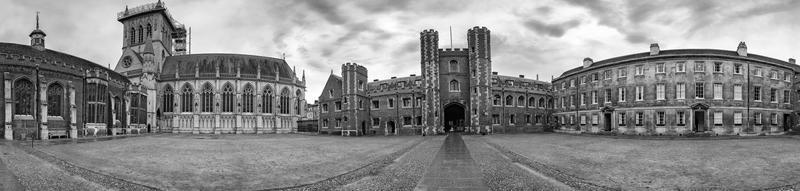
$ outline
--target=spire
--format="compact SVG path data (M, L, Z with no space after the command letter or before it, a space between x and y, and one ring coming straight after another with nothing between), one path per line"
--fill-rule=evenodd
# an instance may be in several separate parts
M31 46L39 50L44 50L45 48L45 41L44 39L46 35L40 28L39 21L39 13L37 10L36 14L36 18L35 29L28 35L31 39Z
M36 14L36 27L35 29L39 30L37 29L41 28L39 26L39 11L37 11Z

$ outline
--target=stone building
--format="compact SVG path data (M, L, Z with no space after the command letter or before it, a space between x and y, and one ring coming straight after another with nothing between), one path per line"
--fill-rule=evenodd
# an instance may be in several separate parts
M342 64L341 76L331 73L319 98L320 110L320 133L358 135L369 134L396 135L428 134L453 131L482 132L519 132L540 131L549 126L551 109L553 105L549 83L523 77L501 76L491 70L490 31L484 27L475 27L468 30L467 48L441 49L438 45L438 32L434 30L425 30L420 33L421 55L421 76L413 75L405 77L368 81L368 69L355 63Z
M125 76L134 84L141 84L146 93L146 124L157 127L163 132L188 133L280 133L295 132L299 118L305 115L305 76L299 79L294 69L283 59L251 55L231 54L190 54L188 36L189 30L173 18L163 3L158 1L122 11L118 15L117 20L123 24L123 43L122 54L115 70Z
M743 41L735 51L708 49L688 49L660 50L659 44L652 44L649 52L627 55L596 62L589 58L584 59L583 66L569 70L554 80L553 96L557 99L555 113L562 130L598 133L607 132L611 133L657 135L665 134L680 135L700 133L726 135L771 134L782 134L794 126L797 112L797 94L798 86L796 76L800 69L793 58L785 61L749 53Z
M45 32L39 28L37 15L36 28L30 33L31 45L0 43L0 78L4 79L0 86L1 101L0 110L5 111L0 117L4 123L4 130L0 132L5 140L13 140L28 139L73 138L89 135L110 135L116 132L128 131L135 127L130 125L146 123L142 120L147 93L140 85L133 84L125 77L101 65L65 53L45 48Z

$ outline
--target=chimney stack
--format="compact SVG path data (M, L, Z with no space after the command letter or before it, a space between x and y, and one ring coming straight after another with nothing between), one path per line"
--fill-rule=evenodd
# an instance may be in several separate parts
M525 78L525 76L523 75L519 75L519 78Z
M737 50L738 55L741 56L745 56L746 58L747 54L747 47L745 43L745 41L744 43L743 41L739 43Z
M656 43L652 43L650 46L650 54L651 56L658 55L660 51L660 48L658 44Z
M587 57L583 60L583 68L586 68L592 65L593 64L593 60L591 58Z
M492 72L493 75L498 75L498 72Z
M796 64L796 60L794 58L790 58L789 57L788 62L792 64Z

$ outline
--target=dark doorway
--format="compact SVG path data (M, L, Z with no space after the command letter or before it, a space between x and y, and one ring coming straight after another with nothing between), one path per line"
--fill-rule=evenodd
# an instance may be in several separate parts
M604 123L605 131L610 131L612 130L612 126L611 113L605 113L604 116Z
M697 132L702 132L706 131L706 123L705 116L705 112L704 110L702 111L694 111L694 130Z
M458 132L463 132L464 130L465 112L465 108L461 105L456 103L452 103L445 107L444 112L444 128L445 132L453 131Z
M389 133L391 134L395 134L396 128L395 130L395 125L393 121L388 121L387 124L387 128L389 129Z
M794 126L791 114L784 114L783 118L784 120L784 124L783 122L784 127L784 131L788 131Z
M362 121L361 125L361 129L362 135L366 135L367 134L365 122L366 121Z

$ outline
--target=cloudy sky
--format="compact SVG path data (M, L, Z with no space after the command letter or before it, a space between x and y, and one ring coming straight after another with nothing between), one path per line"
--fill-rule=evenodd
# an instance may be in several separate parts
M741 1L681 0L650 1L632 0L607 1L591 0L509 0L475 1L423 0L409 1L393 0L327 1L305 0L298 1L280 0L246 1L240 0L164 0L172 15L182 23L192 28L192 53L239 53L278 57L284 52L290 65L296 66L298 74L305 69L308 82L307 99L316 100L329 72L340 73L340 64L354 62L367 66L370 79L386 79L392 76L406 76L419 73L419 32L425 29L439 30L441 48L450 47L449 27L452 27L453 47L466 47L466 31L473 26L487 26L492 32L493 69L503 75L524 75L546 81L571 68L579 66L583 58L590 57L597 61L623 55L647 51L650 43L658 42L662 49L707 48L734 50L740 40L748 44L749 52L785 60L792 57L800 57L800 16L800 0ZM157 0L103 1L99 0L53 1L33 0L0 0L0 41L29 44L28 33L33 29L35 12L41 10L41 24L47 35L48 48L72 54L113 68L121 54L122 26L116 20L116 13L128 6L132 7Z

